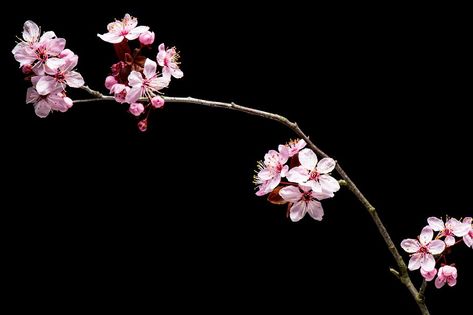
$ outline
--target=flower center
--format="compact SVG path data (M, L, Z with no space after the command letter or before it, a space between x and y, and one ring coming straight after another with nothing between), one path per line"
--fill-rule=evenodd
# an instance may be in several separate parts
M426 254L424 253L429 253L429 251L427 247L423 245L419 248L418 252L421 253Z
M59 82L63 82L65 81L65 77L63 73L58 71L55 75L55 79Z
M320 176L320 173L315 170L313 170L309 175L310 180L318 180Z
M37 59L43 62L47 62L45 61L49 58L48 57L46 50L45 51L44 47L41 47L36 50Z
M312 201L313 199L311 193L312 192L304 192L302 196L302 200L304 200L306 202Z

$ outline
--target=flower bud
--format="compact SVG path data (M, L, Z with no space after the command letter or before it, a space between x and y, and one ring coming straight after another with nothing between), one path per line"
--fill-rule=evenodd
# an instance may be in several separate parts
M155 37L155 33L153 32L148 31L141 33L139 37L139 40L142 45L149 45L153 44Z

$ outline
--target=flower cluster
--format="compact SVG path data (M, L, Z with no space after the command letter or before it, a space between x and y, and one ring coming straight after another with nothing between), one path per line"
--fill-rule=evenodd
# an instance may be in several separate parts
M46 117L51 111L55 110L63 112L67 111L73 104L72 100L66 95L66 86L77 88L81 87L84 83L82 76L74 70L78 62L78 56L74 54L71 50L65 48L66 40L62 38L57 38L54 32L50 31L46 32L42 35L37 24L32 21L25 21L23 28L22 38L17 44L12 51L15 59L19 62L21 70L33 85L27 89L26 103L33 103L36 115L42 118Z
M155 33L150 31L148 26L138 26L138 20L127 13L122 20L109 23L107 27L108 33L98 35L102 40L114 44L115 51L120 61L112 65L110 74L105 81L105 85L118 103L129 103L129 113L141 118L137 127L143 132L147 129L147 120L151 109L162 108L165 100L160 96L162 90L168 86L172 78L183 78L183 72L179 69L178 54L174 48L167 49L163 43L159 45L155 61L142 55L143 49L150 49L155 39ZM140 46L132 50L128 42L137 39ZM156 71L159 64L161 72Z
M302 140L294 140L284 145L279 145L278 151L271 150L265 155L264 160L259 162L257 174L254 179L257 189L256 195L261 196L269 194L268 199L271 202L277 204L288 204L288 215L293 222L299 221L308 213L314 219L320 221L323 219L324 212L320 201L332 197L340 188L338 181L328 174L335 168L336 162L330 158L324 158L319 161L316 155L311 149L305 148L306 142ZM288 181L281 181L285 177Z
M473 248L473 236L472 217L467 217L460 221L454 218L448 218L445 223L442 219L430 216L427 220L428 225L423 228L420 235L417 239L406 239L401 242L401 247L407 252L411 254L408 266L409 270L416 270L420 269L420 273L426 281L432 281L436 275L435 286L439 288L443 287L446 283L450 286L454 286L457 281L457 270L454 264L447 263L447 256L451 251L452 247L460 243L464 243L468 247ZM434 239L434 231L437 232Z

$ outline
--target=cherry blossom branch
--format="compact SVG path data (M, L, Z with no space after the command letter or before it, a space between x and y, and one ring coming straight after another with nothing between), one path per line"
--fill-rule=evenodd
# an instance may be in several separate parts
M346 173L338 162L335 169L343 180L341 184L349 189L361 203L368 212L396 262L400 271L390 268L390 270L406 287L416 302L422 314L426 315L430 314L426 305L424 295L426 284L425 280L418 292L409 276L407 267L403 259L380 218L375 208ZM219 108L242 112L248 114L276 121L289 128L301 138L305 140L308 146L321 157L328 157L328 155L313 143L305 133L300 128L296 123L291 121L284 116L255 109L231 103L212 101L188 97L163 97L166 103L183 103L200 105L215 108ZM90 94L95 98L89 99L75 100L74 103L83 103L99 101L115 101L115 98L111 96L106 96L85 86L81 88Z

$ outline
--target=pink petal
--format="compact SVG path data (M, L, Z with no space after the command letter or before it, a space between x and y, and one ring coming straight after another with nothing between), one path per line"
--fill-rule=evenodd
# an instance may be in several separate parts
M457 282L457 279L455 278L449 277L445 280L447 280L447 284L451 287L455 286Z
M115 33L106 33L102 35L101 34L97 34L98 37L105 41L110 43L115 44L122 42L124 38L124 36L119 35Z
M306 182L309 178L308 171L306 168L299 166L291 169L287 172L286 177L290 182L298 183L302 183Z
M445 249L445 245L444 241L440 240L434 240L430 242L428 246L429 252L434 255L437 255L442 253Z
M268 186L270 190L272 190L278 186L281 180L281 178L280 174L276 174L271 180L269 180Z
M49 104L44 100L40 100L38 103L34 104L34 106L35 112L38 117L43 118L47 117L51 109Z
M172 76L177 79L179 79L183 77L183 72L179 69L177 68L172 71Z
M151 59L147 58L144 65L144 69L143 73L144 73L146 78L150 79L156 75L156 70L157 66L156 62L152 61Z
M311 202L310 200L307 206L307 211L309 214L314 220L321 221L323 217L324 213L321 203L317 201L313 200Z
M31 87L30 86L27 90L26 101L26 103L33 103L37 101L37 100L40 96L37 92L35 88Z
M40 36L40 32L39 28L36 23L30 20L29 20L24 23L22 36L25 41L30 42L37 42Z
M66 62L62 59L58 58L49 58L46 62L46 73L51 74L49 75L54 75L56 74L58 69L62 67L65 63Z
M319 182L318 182L314 180L310 180L303 184L310 186L313 191L313 192L318 193L322 193L323 191L322 187Z
M413 239L406 239L401 242L401 246L406 252L411 253L415 253L419 250L420 246L420 244L417 240Z
M42 76L39 80L36 85L36 89L39 94L42 95L46 95L56 88L58 83L57 82L54 78L55 77L47 76Z
M285 177L286 176L289 169L289 166L288 165L284 165L280 173L281 177Z
M440 231L446 228L445 227L443 220L440 219L435 217L429 217L427 220L428 223L431 228L435 231Z
M422 229L419 240L422 245L426 245L432 240L433 236L433 231L431 227L429 226L427 226Z
M67 85L73 88L78 88L84 85L84 80L80 73L79 73L75 71L70 71L65 77L65 78Z
M455 238L452 236L450 235L446 237L444 241L447 247L451 246L455 244Z
M56 56L60 54L64 49L66 44L66 40L63 38L56 38L49 41L48 40L47 47L47 52L51 55Z
M338 181L331 176L326 174L322 174L324 175L320 175L319 180L321 186L323 190L326 190L332 192L337 192L340 188Z
M262 170L258 172L257 176L262 180L269 180L274 177L273 171L272 173L271 170L266 168L267 169L262 169Z
M333 192L329 192L325 191L320 192L320 193L312 191L311 193L312 197L320 201L326 199L331 198L335 197L334 196Z
M473 218L471 217L465 217L462 222L464 223L471 224L469 225L473 224Z
M56 34L52 31L46 31L40 38L39 44L40 43L45 43L55 38L56 38Z
M137 101L141 95L141 87L137 85L133 87L132 87L130 91L127 93L126 98L126 102L130 104L138 102Z
M421 265L422 255L423 254L417 253L413 255L412 256L409 261L408 265L408 269L412 271L412 270L416 270L420 268Z
M467 235L463 237L463 240L465 244L468 247L472 247L473 249L473 238L469 235Z
M131 29L127 35L125 37L129 40L133 40L139 37L140 35L141 34L149 30L149 27L147 26L138 26L138 27Z
M435 267L435 261L434 257L430 254L429 253L425 253L421 259L421 267L427 272L432 271Z
M299 150L297 151L299 151L305 147L306 145L306 143L304 139L300 139L297 143L295 147Z
M128 77L128 84L132 87L139 86L140 88L143 82L143 78L141 73L136 71L131 71L131 72Z
M21 47L14 52L14 57L16 61L20 63L20 67L24 65L31 64L36 60L36 57L34 53L27 47Z
M448 221L452 221L450 225L452 231L454 235L458 237L462 237L468 234L468 233L471 229L471 224L465 223L463 223L455 219L451 219Z
M438 276L437 279L435 281L435 287L438 289L442 288L445 284L445 281L442 281Z
M303 218L306 212L306 204L304 201L300 201L296 203L290 208L290 215L289 213L290 218L293 222L297 222Z
M300 191L298 187L292 186L288 186L281 189L280 188L279 194L284 200L295 203L296 202L300 201L302 197L302 193Z
M322 174L325 174L330 172L335 168L336 162L331 158L324 158L320 160L317 165L317 171Z
M430 281L434 279L436 274L437 274L437 269L434 268L434 269L430 271L426 271L422 268L420 268L420 270L421 274L426 281Z
M298 157L302 167L306 169L311 171L314 170L317 164L318 160L316 154L310 149L304 149L299 152Z

